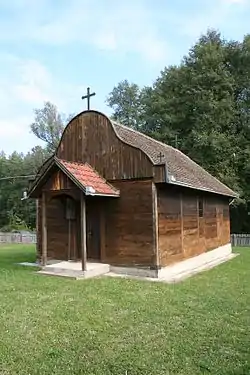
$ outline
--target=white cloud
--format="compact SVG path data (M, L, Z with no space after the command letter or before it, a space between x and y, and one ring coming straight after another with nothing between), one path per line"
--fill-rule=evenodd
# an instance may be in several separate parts
M37 105L40 104L46 100L51 100L51 94L52 78L50 74L46 68L42 64L35 60L20 60L17 65L20 75L20 84L14 84L12 88L13 95L15 95L18 99L33 105Z
M192 14L180 14L178 18L175 21L181 33L191 38L198 38L201 34L206 32L208 28L223 30L229 29L234 30L238 27L238 31L241 27L241 20L242 16L246 11L250 4L250 0L214 0L206 1L204 0L203 7L193 11Z
M30 119L25 117L10 117L6 118L2 118L0 121L0 137L8 137L15 136L19 137L23 135L23 129L30 123Z
M26 116L21 116L17 114L14 115L10 114L9 116L1 117L0 122L0 150L4 150L7 154L11 154L15 150L19 152L24 152L32 148L36 144L42 144L42 142L40 141L30 132L29 127L32 121L32 117Z
M34 118L33 108L42 108L44 101L48 100L57 105L59 110L63 109L66 113L72 112L71 107L76 94L80 98L83 91L86 87L79 88L66 82L62 82L53 77L49 69L38 61L33 59L22 59L10 54L0 54L0 150L4 149L9 152L15 149L21 151L32 147L32 145L41 143L30 132L30 125Z
M91 45L100 50L114 51L120 53L136 52L144 59L150 59L148 61L161 62L166 55L167 48L165 44L157 30L157 25L154 21L154 17L152 13L152 9L148 8L143 0L139 0L135 1L129 0L125 3L111 0L102 3L100 0L72 0L69 2L62 2L62 6L55 8L54 4L50 0L39 1L35 9L34 2L28 7L19 8L19 12L13 12L12 21L1 22L0 27L0 38L16 40L29 40L49 45L66 45L72 43L84 44ZM21 0L15 0L20 6ZM151 54L148 51L151 47L153 50ZM161 54L158 50L162 48ZM25 0L26 3L31 0Z
M249 3L249 0L219 0L223 3L228 4L234 4L241 5Z
M111 30L103 30L103 32L98 34L97 35L95 38L95 44L99 49L104 50L113 50L113 51L117 49L117 39L115 33Z

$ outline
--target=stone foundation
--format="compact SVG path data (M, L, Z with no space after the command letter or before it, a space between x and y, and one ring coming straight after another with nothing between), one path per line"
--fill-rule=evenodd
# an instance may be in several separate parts
M110 266L110 271L113 275L141 277L144 278L157 279L154 281L162 281L175 282L202 271L211 268L232 258L237 255L232 253L231 243L222 246L215 249L199 255L176 263L169 266L164 267L160 269L153 270L148 268L124 267Z

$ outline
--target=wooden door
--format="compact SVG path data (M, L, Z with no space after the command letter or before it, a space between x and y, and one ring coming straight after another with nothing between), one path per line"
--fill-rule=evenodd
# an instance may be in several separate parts
M86 202L86 229L87 251L87 259L100 260L100 211L98 201L93 200L95 199L88 198Z

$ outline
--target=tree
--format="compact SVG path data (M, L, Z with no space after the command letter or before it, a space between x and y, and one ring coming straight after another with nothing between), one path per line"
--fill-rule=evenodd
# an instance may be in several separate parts
M31 130L38 138L46 143L47 148L49 152L54 152L58 145L63 131L67 123L72 119L74 115L69 115L66 119L65 115L59 113L57 107L53 104L49 102L45 102L43 109L34 109L35 117L35 121L31 125Z
M164 68L152 86L140 89L140 101L136 106L140 125L139 129L149 135L173 146L177 146L186 154L223 182L241 194L240 206L245 213L241 228L250 228L250 216L246 213L250 211L250 169L249 165L250 153L250 36L246 36L242 42L234 41L228 41L222 38L219 32L209 30L206 34L201 36L178 66L171 66ZM122 101L117 101L119 110L126 118L126 107ZM234 211L239 208L234 203ZM114 109L115 96L112 105Z
M65 116L58 113L57 107L47 101L42 109L35 109L35 120L31 127L32 132L40 139L46 142L46 147L36 146L29 152L25 155L22 153L13 152L8 158L4 153L0 153L0 226L1 230L5 230L35 228L36 222L36 214L35 201L30 199L28 200L21 200L23 194L29 187L29 175L35 176L43 163L55 150L58 144L66 123L74 116L72 115L68 116L67 122Z
M5 230L35 228L36 218L36 214L35 201L30 199L22 201L21 199L23 192L27 190L29 186L29 175L35 175L40 167L47 158L49 154L48 151L40 146L36 146L29 152L25 156L21 153L14 152L8 157L3 153L0 154L0 226L1 230ZM25 176L20 178L19 176Z
M141 91L138 85L133 83L130 83L126 80L125 80L118 83L110 93L107 98L106 102L113 110L112 118L120 123L132 128L136 129L140 129L140 118L141 96Z
M233 188L239 188L235 161L231 155L238 153L238 144L235 140L239 140L236 133L235 118L236 112L234 96L234 78L226 68L227 54L224 47L225 43L216 32L209 32L206 36L201 38L178 67L170 67L165 69L155 83L150 103L146 110L146 116L155 120L150 132L155 133L155 124L158 124L156 129L162 141L173 143L173 136L177 135L179 140L179 148L209 171Z

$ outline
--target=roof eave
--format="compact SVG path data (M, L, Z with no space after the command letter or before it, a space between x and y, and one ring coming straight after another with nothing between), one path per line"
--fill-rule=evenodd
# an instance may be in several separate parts
M99 196L112 197L119 197L120 195L120 191L116 189L116 193L112 194L100 193L91 193L87 194L87 190L88 186L86 186L80 183L74 176L61 162L56 156L55 159L55 164L66 174L79 189L83 191L85 195ZM108 185L111 186L108 182L104 182ZM93 169L89 164L87 165L89 165L91 169Z
M174 185L190 188L194 190L203 191L216 194L219 195L226 196L232 198L239 198L239 195L236 193L232 191L232 193L222 193L221 191L217 191L215 190L202 187L195 187L189 184L177 181L174 181L168 180L165 182ZM228 189L230 190L229 187Z
M54 158L51 158L51 162L50 163L47 167L43 172L42 174L38 175L37 174L38 178L33 184L28 192L28 198L36 198L38 197L34 194L37 189L42 181L45 175L52 169L55 164L55 162ZM45 164L47 162L46 160Z
M85 194L88 195L94 196L107 197L113 197L117 198L120 197L120 192L116 193L118 194L111 194L99 193Z

